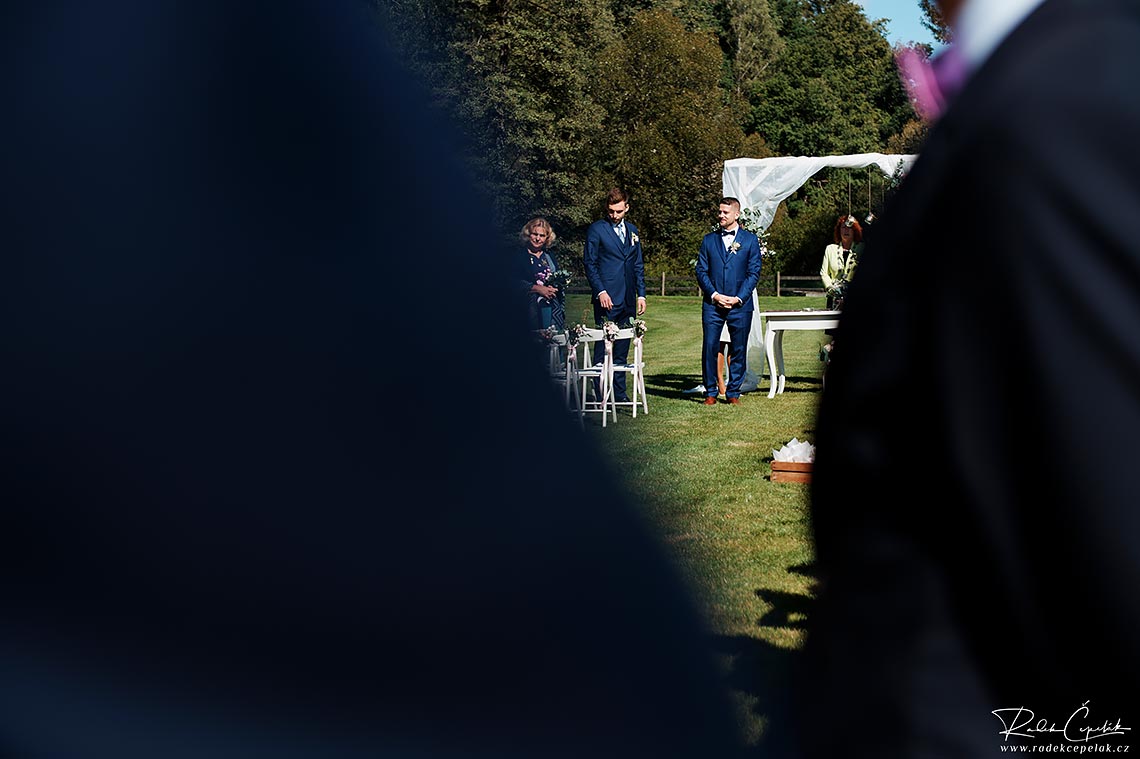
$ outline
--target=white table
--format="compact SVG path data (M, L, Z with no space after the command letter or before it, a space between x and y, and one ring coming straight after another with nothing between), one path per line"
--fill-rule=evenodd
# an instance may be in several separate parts
M784 392L785 380L785 370L782 349L783 332L789 330L798 330L802 331L832 329L839 325L840 310L802 310L800 311L777 311L761 312L761 319L764 326L764 338L766 358L771 384L769 398Z

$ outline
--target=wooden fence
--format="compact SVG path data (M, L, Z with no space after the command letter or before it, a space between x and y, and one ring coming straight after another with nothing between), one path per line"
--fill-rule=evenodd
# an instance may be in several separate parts
M757 290L759 294L780 296L803 295L823 295L825 290L819 275L784 275L777 271L774 275L762 274ZM662 273L658 281L646 282L647 292L654 295L701 295L694 276L678 277L670 277ZM584 284L572 284L567 291L572 294L590 294L589 286Z

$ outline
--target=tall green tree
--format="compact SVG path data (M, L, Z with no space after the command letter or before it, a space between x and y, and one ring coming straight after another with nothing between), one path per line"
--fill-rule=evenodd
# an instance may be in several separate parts
M535 0L400 0L388 8L411 59L430 80L448 110L467 126L474 145L471 158L476 173L497 203L502 227L516 230L530 215L545 214L562 227L584 224L593 213L587 200L598 182L598 145L603 139L604 110L590 97L598 54L616 39L618 33L609 0L579 0L557 3Z
M724 160L745 155L767 155L761 139L746 137L739 124L748 104L738 100L735 109L720 86L724 57L713 33L688 30L678 18L663 10L651 10L634 15L624 35L601 55L602 75L596 79L595 100L606 109L605 142L614 149L607 167L615 181L633 195L630 217L640 224L649 271L686 272L702 235L711 228L720 191Z
M732 93L738 98L744 98L769 72L784 50L784 41L780 38L776 21L768 0L725 0L723 6L724 19L722 25L724 46L732 63Z
M902 128L909 114L909 105L896 73L891 47L886 41L881 24L869 23L859 6L849 0L783 0L777 4L785 48L769 76L750 92L755 126L778 155L821 155L869 152L883 149L888 139Z

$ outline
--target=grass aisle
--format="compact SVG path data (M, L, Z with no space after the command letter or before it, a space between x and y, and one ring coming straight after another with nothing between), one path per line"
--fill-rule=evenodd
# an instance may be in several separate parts
M651 297L645 319L649 328L645 344L646 378L650 413L635 420L620 414L617 423L602 429L596 418L587 430L623 469L628 487L675 556L704 613L737 705L742 733L749 744L758 741L767 717L784 702L788 665L802 643L802 625L810 602L812 553L806 516L808 485L769 482L772 452L794 437L814 443L815 416L821 389L819 347L826 340L823 332L787 332L783 341L787 381L784 394L769 400L766 375L759 391L744 395L741 406L702 406L700 397L681 394L700 383L701 304L696 296ZM765 311L825 307L822 297L761 297L758 308ZM568 297L567 323L586 321L587 296Z

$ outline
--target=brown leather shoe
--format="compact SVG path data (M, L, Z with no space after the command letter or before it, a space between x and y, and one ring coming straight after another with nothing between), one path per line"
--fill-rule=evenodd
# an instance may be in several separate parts
M704 401L703 405L710 406L715 405L717 401L715 397L709 396Z
M734 405L740 405L741 401L739 397L731 397L727 398L727 403Z

